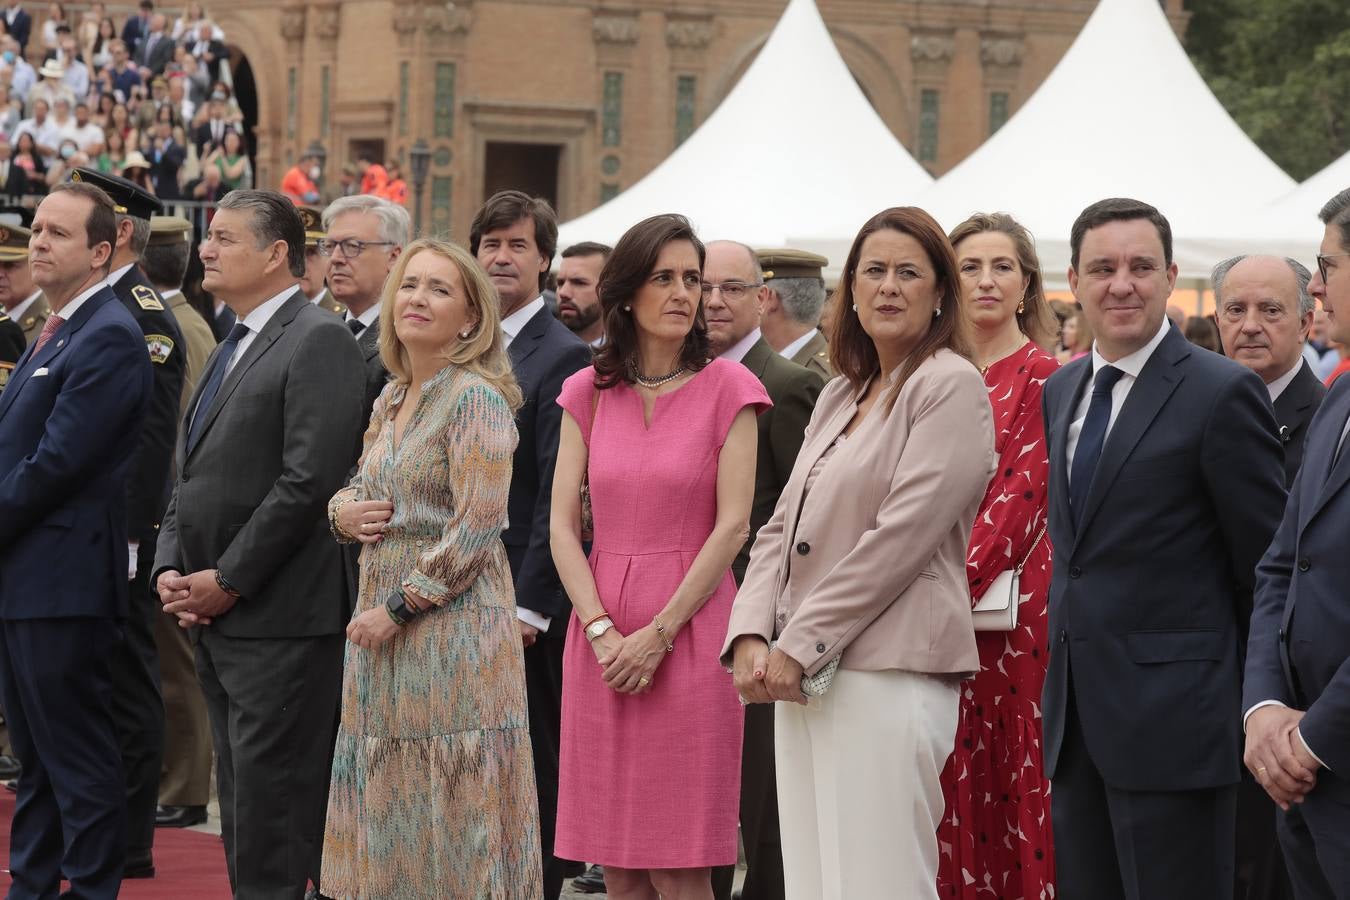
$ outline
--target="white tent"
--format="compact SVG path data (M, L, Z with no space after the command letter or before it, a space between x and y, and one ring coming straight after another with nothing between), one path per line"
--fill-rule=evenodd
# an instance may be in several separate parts
M1071 47L1040 88L1006 124L981 147L914 200L950 229L975 211L1008 211L1034 232L1047 281L1063 284L1069 261L1068 240L1072 221L1089 203L1111 196L1133 197L1156 205L1173 225L1176 258L1184 277L1203 278L1227 248L1212 239L1211 221L1248 215L1291 190L1295 183L1252 143L1217 101L1191 63L1156 0L1102 0ZM838 244L824 244L823 253L843 259ZM839 239L821 228L806 234Z
M806 233L853 234L868 217L885 206L909 202L933 180L905 150L870 106L836 49L813 0L791 0L778 24L744 76L707 120L656 169L608 203L561 226L559 247L587 239L613 243L630 227L649 215L674 211L688 216L703 239L738 239L753 246L785 246L789 235ZM786 123L807 123L790 129L791 139L778 139Z

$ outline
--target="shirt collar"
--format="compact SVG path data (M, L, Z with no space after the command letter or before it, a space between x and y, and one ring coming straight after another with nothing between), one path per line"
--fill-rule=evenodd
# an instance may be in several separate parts
M254 309L240 321L254 334L260 333L276 312L289 298L296 289L295 285L290 285L281 292L268 299Z
M80 307L94 294L105 286L109 286L110 282L103 280L94 284L65 305L59 312L54 310L52 314L58 316L64 321L69 321L77 312Z
M1172 326L1170 321L1165 315L1159 330L1144 347L1114 362L1108 362L1099 353L1097 342L1094 341L1092 353L1093 373L1108 365L1113 366L1132 378L1137 379L1154 351L1166 336Z
M789 344L780 351L780 355L787 359L791 359L807 345L815 336L820 331L816 328L812 328L803 335Z
M354 319L360 322L364 327L368 327L378 319L380 314L381 304L377 302L358 316L353 316L349 309L344 315L344 320L349 322Z
M42 291L40 289L35 291L17 305L8 311L7 315L17 322L35 301Z
M507 337L508 341L515 338L534 315L544 308L545 302L541 294L532 301L521 307L503 319L501 323L501 328Z
M115 285L135 264L134 260L133 262L123 266L111 272L107 279L108 283Z
M170 290L159 291L161 299L167 303L173 298L182 294L181 289L170 289Z
M719 355L721 358L736 362L741 362L750 349L761 339L761 329L756 327L738 342Z
M1272 404L1280 396L1294 379L1305 364L1305 361L1300 353L1295 365L1288 372L1272 381L1267 386Z

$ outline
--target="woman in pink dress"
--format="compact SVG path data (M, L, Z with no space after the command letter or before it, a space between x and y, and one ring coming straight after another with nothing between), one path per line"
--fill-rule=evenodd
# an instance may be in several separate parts
M711 900L710 867L736 863L742 714L734 687L717 660L736 588L729 567L747 536L756 461L756 414L771 404L760 382L740 364L709 359L701 299L704 249L685 218L662 214L635 225L618 243L600 275L598 286L606 337L593 366L566 379L558 401L565 411L552 493L551 551L573 608L565 650L556 856L603 864L610 898ZM593 511L593 541L588 562L582 547L583 484Z
M1046 534L1048 462L1040 402L1043 384L1059 363L1037 345L1053 334L1054 320L1044 296L1039 265L1031 235L1007 214L975 215L951 232L961 280L962 308L974 350L974 360L985 379L994 417L998 468L986 490L972 529L966 570L972 597L979 601L999 574L1026 562L1020 578L1017 624L1012 631L977 631L980 672L962 687L955 746L942 777L946 808L939 830L938 897L966 900L1041 900L1055 896L1049 789L1042 764L1040 699L1048 658L1047 607L1052 551Z

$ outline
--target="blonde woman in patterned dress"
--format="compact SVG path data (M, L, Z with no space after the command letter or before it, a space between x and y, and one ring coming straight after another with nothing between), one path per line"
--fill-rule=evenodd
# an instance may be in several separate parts
M408 246L385 284L380 326L381 358L393 377L374 406L358 474L330 503L330 518L339 540L362 542L359 600L348 633L341 720L332 772L321 885L324 896L347 898L523 898L540 896L540 847L524 684L523 659L507 557L501 541L516 434L512 413L522 400L503 347L495 291L473 258L456 245L425 239Z

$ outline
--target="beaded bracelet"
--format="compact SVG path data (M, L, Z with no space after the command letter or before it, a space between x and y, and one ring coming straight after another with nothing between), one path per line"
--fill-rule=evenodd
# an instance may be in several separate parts
M673 652L674 647L666 629L657 616L653 616L652 622L665 645L666 652Z
M356 501L354 497L349 497L340 501L334 505L329 517L330 526L330 530L335 539L340 543L355 543L357 539L343 530L338 523L339 517L344 506Z

